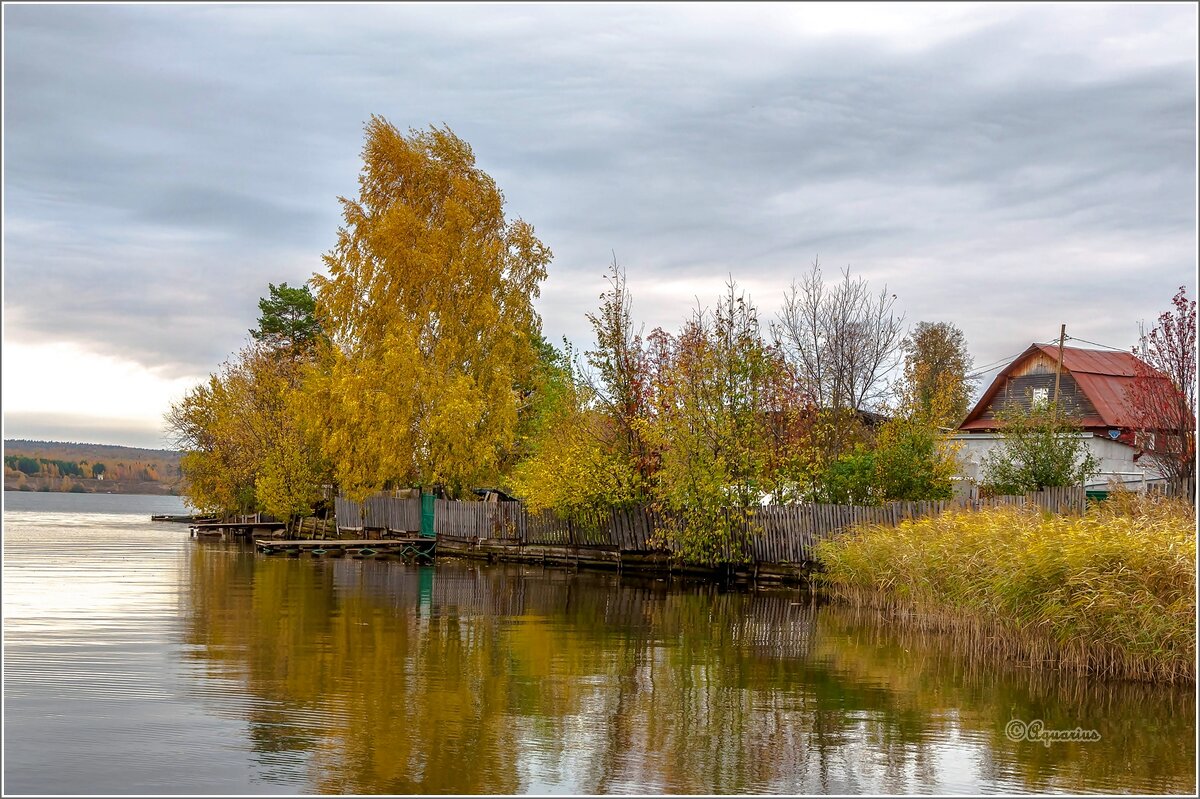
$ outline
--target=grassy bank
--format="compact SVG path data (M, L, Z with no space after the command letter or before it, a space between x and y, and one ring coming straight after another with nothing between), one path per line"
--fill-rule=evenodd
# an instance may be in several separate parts
M992 655L1043 666L1124 678L1172 681L1195 681L1196 626L1195 521L1190 503L1129 495L1112 499L1081 517L1051 516L1035 509L1007 508L958 512L905 523L899 527L867 527L816 548L823 572L818 578L834 596L854 604L907 615L919 625L957 631Z

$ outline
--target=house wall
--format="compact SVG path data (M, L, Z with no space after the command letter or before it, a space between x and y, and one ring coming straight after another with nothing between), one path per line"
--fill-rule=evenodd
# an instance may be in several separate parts
M1039 352L1019 366L1008 378L979 418L986 420L994 420L998 412L1016 406L1028 411L1032 408L1033 388L1045 389L1048 400L1053 400L1056 363ZM1067 371L1063 370L1060 380L1059 393L1060 410L1067 416L1082 418L1098 415L1094 406Z
M1125 482L1133 489L1148 481L1161 480L1162 476L1145 458L1135 463L1133 457L1139 450L1124 443L1089 433L1077 433L1078 437L1086 438L1090 450L1100 461L1099 472L1088 481L1089 487L1104 487L1111 477ZM1003 442L1003 437L997 434L961 433L952 437L951 441L959 446L958 458L961 476L973 482L979 482L981 477L980 466L985 455Z

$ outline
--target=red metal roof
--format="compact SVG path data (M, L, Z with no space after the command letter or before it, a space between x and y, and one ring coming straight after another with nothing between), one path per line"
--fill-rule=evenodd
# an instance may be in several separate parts
M1063 347L1063 370L1069 372L1097 411L1097 415L1080 419L1081 427L1128 427L1133 423L1134 415L1126 396L1126 388L1132 384L1138 359L1132 353ZM1056 361L1059 357L1057 344L1034 344L1001 371L960 426L964 430L996 429L998 421L978 418L986 411L995 395L1018 365L1039 351Z
M1127 399L1126 390L1134 381L1133 377L1080 372L1071 371L1076 383L1092 403L1101 419L1100 424L1111 427L1126 427L1134 424L1135 417L1131 406Z
M1135 375L1134 367L1137 359L1131 352L1092 350L1070 347L1063 347L1063 367L1072 374L1085 373L1098 375L1131 377ZM1039 349L1054 361L1058 359L1058 347L1054 344L1035 344L1029 350ZM1028 350L1021 358L1028 355Z

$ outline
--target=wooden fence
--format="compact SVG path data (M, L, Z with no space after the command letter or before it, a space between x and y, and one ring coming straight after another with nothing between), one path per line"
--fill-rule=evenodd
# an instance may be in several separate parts
M1195 505L1196 499L1196 478L1194 475L1188 478L1178 478L1160 483L1152 484L1146 490L1151 493L1160 493L1173 498L1187 499Z
M976 509L1008 505L1037 506L1053 513L1081 513L1087 504L1083 487L1051 489L1019 496L1001 496L950 501L894 502L879 506L839 505L812 503L755 507L733 525L733 539L724 543L723 559L761 563L806 563L812 560L814 544L849 528L866 524L896 526L905 520L936 515L952 508ZM438 538L458 542L583 547L631 552L671 552L675 519L646 507L607 510L576 519L565 519L548 510L531 512L520 502L465 502L437 499L434 510L434 529ZM414 532L420 529L420 500L376 495L359 504L340 497L336 500L337 527L348 531Z
M1050 512L1060 514L1082 514L1086 508L1086 490L1082 487L1056 487L1021 495L1006 495L972 499L965 502L965 506L978 510L983 508L1013 505L1035 505Z
M509 541L519 543L526 543L527 516L523 504L511 502L459 502L439 499L435 501L434 528L437 537L476 541L484 540Z
M399 498L385 494L379 494L368 497L362 504L340 496L335 499L335 516L338 529L354 531L377 530L384 534L391 533L408 533L417 534L420 530L420 515L421 511L419 498Z

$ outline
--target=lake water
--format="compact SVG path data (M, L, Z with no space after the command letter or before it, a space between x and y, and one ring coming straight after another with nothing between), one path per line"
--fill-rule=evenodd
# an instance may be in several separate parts
M266 557L235 543L191 540L185 525L149 522L150 514L184 512L176 497L10 493L4 494L4 792L45 794L556 793L846 793L1109 792L1192 793L1195 789L1195 705L1194 690L1070 679L1050 673L1006 670L960 657L944 641L820 603L798 590L731 590L598 572L443 560L430 567L387 561ZM1099 732L1100 741L1052 742L1008 739L1004 730L1013 720Z

